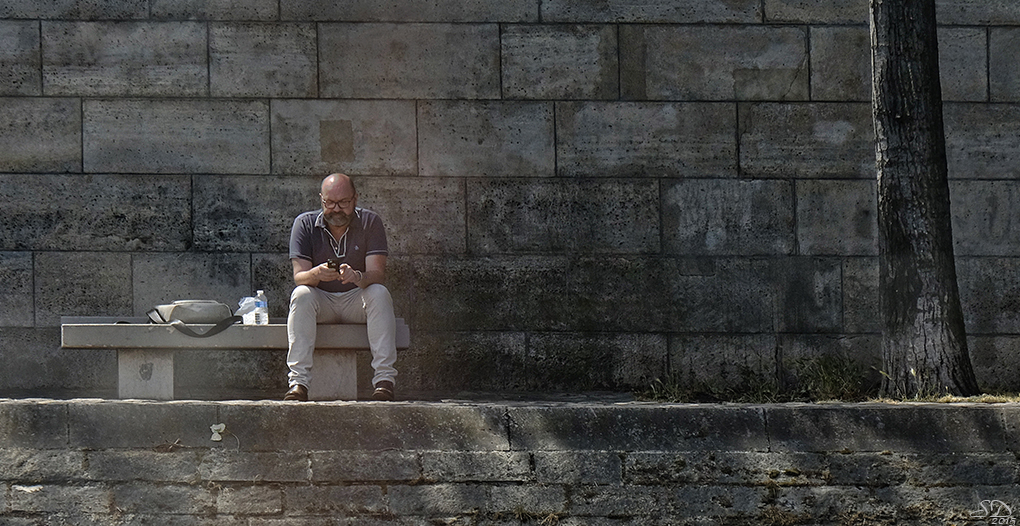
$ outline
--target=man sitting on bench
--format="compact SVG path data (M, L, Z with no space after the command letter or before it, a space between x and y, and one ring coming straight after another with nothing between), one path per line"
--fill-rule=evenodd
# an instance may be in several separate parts
M292 293L288 318L288 341L289 389L283 400L307 401L317 323L366 323L372 357L374 400L393 400L396 371L393 365L396 359L395 320L391 295L383 283L388 252L385 230L380 216L372 211L357 207L357 194L353 182L347 175L337 173L327 176L322 182L320 196L322 209L302 213L294 221L290 241L290 255L296 287Z

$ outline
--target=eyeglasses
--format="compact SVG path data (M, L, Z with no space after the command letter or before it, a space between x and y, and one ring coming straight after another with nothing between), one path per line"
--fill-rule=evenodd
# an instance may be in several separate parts
M320 197L321 203L326 209L330 209L336 207L343 209L349 207L353 202L355 198L349 198L338 201L331 201Z

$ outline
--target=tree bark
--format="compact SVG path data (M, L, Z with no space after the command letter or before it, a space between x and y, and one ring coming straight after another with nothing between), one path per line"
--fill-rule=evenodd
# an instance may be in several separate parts
M871 0L871 26L873 81L872 104L876 138L880 274L879 302L882 327L883 395L898 398L948 394L968 396L979 392L967 349L966 334L958 290L953 246L934 0Z

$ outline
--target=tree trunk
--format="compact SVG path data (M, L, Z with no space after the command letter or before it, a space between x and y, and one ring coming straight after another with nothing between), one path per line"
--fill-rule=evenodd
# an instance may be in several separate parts
M872 104L876 138L880 272L879 300L882 325L883 395L897 398L946 394L973 395L979 392L968 354L965 328L958 290L953 247L934 0L871 0L871 25L873 80Z

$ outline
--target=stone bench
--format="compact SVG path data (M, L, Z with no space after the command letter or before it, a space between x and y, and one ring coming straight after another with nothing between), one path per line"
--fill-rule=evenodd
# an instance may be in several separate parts
M174 400L174 355L177 350L275 350L286 352L288 348L286 319L271 319L268 325L233 325L222 332L206 339L186 336L169 325L148 323L147 317L61 317L61 347L71 349L108 349L118 351L118 397L122 399L132 398L162 400ZM312 381L309 390L309 400L355 400L357 396L356 351L369 349L366 326L362 324L318 324ZM409 330L403 319L397 318L397 349L406 349L409 345ZM196 332L202 332L213 325L195 324Z

